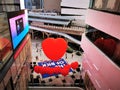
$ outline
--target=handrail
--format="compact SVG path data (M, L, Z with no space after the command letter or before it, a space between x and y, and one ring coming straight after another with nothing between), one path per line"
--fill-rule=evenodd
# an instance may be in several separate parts
M41 24L43 23L35 22L35 21L30 24L33 26L37 26L42 28L42 27L54 29L58 28L56 29L68 30L75 31L79 31L83 33L85 30L85 28L81 27L75 27L73 26L69 27L57 26L47 25Z
M81 42L78 40L72 37L71 36L64 33L53 31L51 31L47 29L40 28L32 26L30 26L30 29L32 29L45 32L51 33L63 36L71 40L77 44L80 45Z
M84 90L82 88L73 86L59 86L61 87L57 86L29 86L29 88L28 86L29 90L57 90L55 89L64 90Z

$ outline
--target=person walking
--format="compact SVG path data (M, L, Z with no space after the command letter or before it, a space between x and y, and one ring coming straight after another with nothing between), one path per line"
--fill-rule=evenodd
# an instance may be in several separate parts
M73 57L73 52L72 54L72 59Z
M67 59L67 52L65 55L65 59Z
M42 46L40 49L40 57L42 53Z
M82 77L82 75L80 75L80 78L75 80L74 85L75 86L77 86L85 89L85 86L84 81Z
M39 43L36 43L36 50L37 48L36 52L38 52L38 49Z
M36 61L40 60L39 59L37 55L35 58L36 58Z

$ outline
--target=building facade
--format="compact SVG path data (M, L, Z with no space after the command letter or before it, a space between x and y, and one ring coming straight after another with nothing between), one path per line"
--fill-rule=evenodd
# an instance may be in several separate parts
M72 23L77 26L85 27L86 23L85 25L85 20L87 13L87 8L88 10L90 0L74 0L76 1L72 0L62 0L61 5L61 15L74 18L77 19Z
M47 12L54 12L61 13L61 6L60 6L61 4L61 0L44 0L44 11Z
M11 1L5 0L1 0L0 3L0 12L4 12L2 11L6 12L7 10L7 12L12 11L16 11L20 10L20 1L18 0L9 0Z
M83 66L85 73L85 80L86 86L88 90L92 89L93 90L119 90L120 88L119 84L120 82L120 60L120 56L119 52L120 44L119 46L120 40L120 34L119 36L120 30L119 32L120 24L119 26L120 21L119 11L119 7L118 3L120 3L119 1L115 0L114 1L116 2L114 2L110 0L105 1L99 0L94 0L96 1L91 3L93 3L93 5L88 11L86 19L86 23L88 24L87 32L84 34L83 35L81 43L81 45L84 51L83 62ZM108 8L108 7L111 2L111 8Z
M20 8L20 2L16 1L17 0L12 0L11 2L4 0L4 2L0 3L1 5L0 23L0 90L25 90L27 89L27 85L30 78L30 74L31 70L30 71L31 54L31 39L29 34L26 34L24 38L22 39L20 43L16 49L13 48L12 40L12 36L11 36L9 24L8 20L7 11L17 11L21 9ZM16 6L18 6L18 10L16 8ZM10 7L15 7L11 9ZM19 20L18 18L17 22Z
M91 0L91 5L89 9L87 11L86 22L87 26L87 30L86 31L82 36L81 46L84 51L83 58L82 67L83 65L83 70L85 73L85 81L86 89L89 90L120 90L120 85L119 87L120 79L120 50L120 30L119 32L120 26L120 9L119 4L120 6L120 1L116 0L105 0L107 1L99 0ZM11 41L12 43L9 33L8 29L7 24L4 20L3 16L0 16L0 21L3 23L0 23L0 61L0 90L26 90L27 86L27 82L30 81L30 75L31 69L30 71L31 53L31 41L30 36L28 33L25 37L19 45L19 46L16 50L12 50ZM60 6L61 0L52 0L52 1L56 3L58 3L56 7L52 2L50 5L50 0L44 0L44 4L43 6L39 4L39 5L35 7L42 8L44 7L45 12L49 12L53 11L61 12ZM56 31L57 30L66 30L71 29L65 27L61 28L55 27L54 28L48 25L41 25L42 28L52 29ZM64 6L62 1L62 6L65 10L67 7L68 11L69 11L76 9L76 11L82 7L74 7L75 8L65 5ZM7 11L3 7L1 11ZM41 0L39 1L43 3L43 1ZM7 41L4 44L3 41ZM69 1L65 3L67 4ZM5 49L3 48L7 48L7 50ZM35 24L36 26L36 21ZM72 29L73 30L76 28ZM2 38L7 38L5 39Z
M0 89L3 90L26 90L27 88L27 84L30 79L30 74L31 72L30 69L31 55L30 51L31 53L31 42L30 35L27 35L24 40L23 40L21 44L14 54L14 55L11 56L6 64L7 65L4 65L2 70L0 70L1 75L0 76Z

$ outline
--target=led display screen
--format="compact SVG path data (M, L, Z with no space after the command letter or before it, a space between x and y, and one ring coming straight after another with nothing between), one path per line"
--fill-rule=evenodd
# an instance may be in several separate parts
M27 10L20 10L22 11L8 12L7 16L8 14L8 19L10 31L12 40L13 48L13 49L17 49L16 48L20 43L26 35L28 33L29 29L28 21Z

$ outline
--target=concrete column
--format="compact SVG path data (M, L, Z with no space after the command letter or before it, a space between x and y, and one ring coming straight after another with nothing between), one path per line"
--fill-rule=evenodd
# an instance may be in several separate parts
M44 32L42 32L43 36L43 40L44 38Z
M48 33L45 32L45 33L47 36L48 37L52 34Z
M31 31L32 35L32 39L34 39L34 34L33 30L31 30L32 32Z
M24 0L20 0L20 9L25 9L25 5Z

